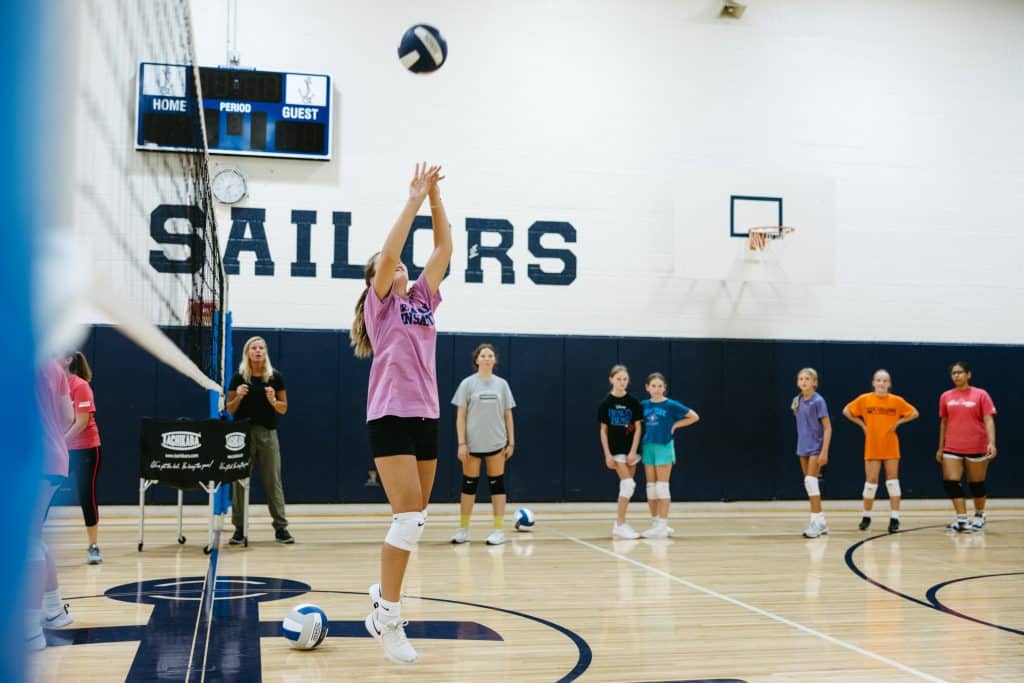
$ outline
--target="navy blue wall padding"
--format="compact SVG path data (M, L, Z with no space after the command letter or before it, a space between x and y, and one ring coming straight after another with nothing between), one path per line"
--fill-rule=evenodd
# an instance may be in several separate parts
M564 373L564 414L565 434L564 463L562 467L566 500L573 501L615 499L618 495L618 478L616 473L606 468L600 442L597 408L609 390L608 373L612 366L618 362L618 341L610 338L589 338L567 337L564 341L565 360ZM513 387L519 402L546 398L526 389ZM632 384L629 390L636 398L642 398L642 381L631 375ZM643 492L638 492L633 500L643 500ZM516 429L521 432L526 426L521 426ZM637 482L642 481L642 475L638 475Z
M821 478L824 498L859 499L863 484L863 433L840 414L846 402L871 389L871 374L881 366L893 373L893 390L919 408L921 419L900 428L902 490L907 498L945 498L941 475L934 457L937 444L939 394L951 387L947 366L964 359L974 366L974 384L988 390L996 404L999 456L993 463L987 485L991 497L1024 497L1024 465L1017 455L1024 444L1024 355L1021 347L902 343L577 337L441 333L438 338L437 361L440 406L439 459L433 502L455 502L462 484L451 398L460 380L472 373L471 352L480 342L492 342L499 352L497 374L508 380L518 403L515 413L517 449L505 475L509 501L614 501L618 490L617 476L604 466L595 409L608 390L607 371L618 361L630 366L631 393L643 400L646 374L661 370L669 379L669 395L698 411L702 421L676 434L677 463L672 476L673 498L691 501L805 499L803 481L795 451L796 437L790 402L797 393L796 372L805 365L818 369L834 427L830 461ZM285 489L288 503L384 502L384 490L374 482L365 426L366 391L370 362L352 357L346 330L234 330L235 368L245 340L256 333L266 338L274 365L284 373L288 385L289 413L279 419ZM95 327L83 348L93 367L104 460L97 490L101 504L131 504L137 502L139 422L142 416L202 418L206 410L206 392L160 364L109 327ZM155 486L146 500L173 503L174 490ZM643 467L634 500L645 500ZM266 500L258 480L252 496L257 504ZM188 502L205 503L205 494L188 492ZM74 502L66 492L60 501Z
M564 425L564 391L566 384L564 365L564 339L559 337L520 336L511 338L509 365L506 378L517 398L517 407L514 412L516 425L516 449L513 459L508 463L505 482L508 500L512 501L564 499L564 462L571 462L570 457L565 455L571 448L565 442Z

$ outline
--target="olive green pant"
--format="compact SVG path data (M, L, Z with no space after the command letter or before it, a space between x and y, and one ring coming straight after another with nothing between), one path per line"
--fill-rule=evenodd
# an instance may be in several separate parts
M273 527L277 530L287 529L288 523L285 514L285 499L282 485L280 448L276 430L271 430L259 425L252 425L249 433L251 466L253 471L258 471L263 484L269 510L273 520ZM232 522L236 529L242 529L243 519L244 489L237 481L232 486Z

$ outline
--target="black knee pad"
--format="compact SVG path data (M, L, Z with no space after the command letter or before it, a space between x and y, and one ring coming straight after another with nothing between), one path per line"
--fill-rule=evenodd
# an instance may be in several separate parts
M979 482L968 482L968 486L970 490L972 498L977 498L986 497L986 490L985 481Z
M944 480L943 483L945 491L948 497L952 499L964 498L963 490L960 484L959 480Z
M504 475L498 475L497 477L489 478L490 495L502 494L506 493L504 482Z
M479 481L479 477L472 477L464 476L463 479L462 493L470 495L475 495L477 491Z

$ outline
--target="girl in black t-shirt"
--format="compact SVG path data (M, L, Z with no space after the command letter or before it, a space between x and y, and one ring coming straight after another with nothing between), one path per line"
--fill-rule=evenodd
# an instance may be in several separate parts
M619 481L617 516L612 532L613 538L626 539L637 539L640 535L624 520L628 504L635 490L634 474L640 458L638 451L643 421L643 411L639 401L627 393L629 382L628 369L623 365L616 365L611 368L609 375L611 390L599 406L597 418L600 425L600 439L604 453L606 467L618 473Z

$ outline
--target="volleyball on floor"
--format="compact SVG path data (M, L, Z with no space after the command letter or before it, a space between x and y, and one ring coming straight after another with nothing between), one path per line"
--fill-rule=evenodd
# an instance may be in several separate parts
M417 24L408 29L402 37L398 50L398 55L403 66L411 72L421 74L434 72L442 66L446 59L448 50L447 43L435 27L424 24Z
M534 513L530 510L526 508L520 508L516 510L514 526L517 531L528 531L535 523Z
M328 632L328 620L323 610L314 604L302 604L294 607L284 618L281 625L281 634L289 643L291 647L302 650L314 649L322 643Z

